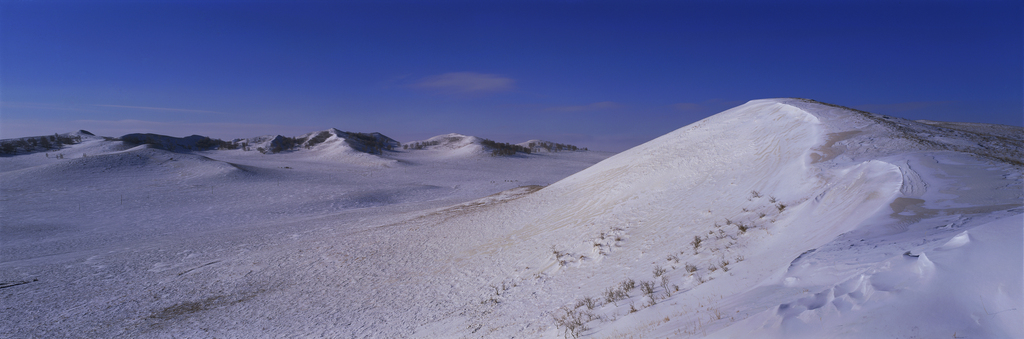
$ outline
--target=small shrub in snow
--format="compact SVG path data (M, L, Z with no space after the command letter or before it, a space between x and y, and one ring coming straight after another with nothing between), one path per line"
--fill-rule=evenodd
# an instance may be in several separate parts
M693 246L695 254L696 254L700 246L702 241L700 237L698 236L694 236L694 240L691 243L692 247Z
M598 306L598 300L595 298L587 296L577 301L575 308L577 309L585 306L588 310L592 310Z
M719 265L724 272L728 272L729 270L728 265L731 263L727 260L722 260Z
M512 288L512 287L516 287L517 285L514 281L510 282L506 281L502 281L500 285L491 285L489 286L493 289L496 296L500 296L505 292Z
M784 204L780 203L776 205L776 209L777 208L779 212L783 212L786 208L787 206Z
M674 254L671 254L667 256L667 261L673 262L678 264L680 260L678 256Z
M777 200L774 196L770 196L769 199L769 203L772 203L773 204L777 202Z
M587 310L592 310L598 306L599 306L598 300L589 296L584 298L584 305L589 309Z
M593 320L595 316L591 313L586 311L580 312L573 310L567 309L563 307L552 316L557 328L564 328L563 336L567 337L571 335L574 338L578 338L581 333L590 329L585 325L588 321Z
M754 190L752 190L751 193L752 197L755 198L760 198L761 196L761 195L758 191Z
M685 270L690 273L693 273L697 271L698 269L696 265L691 265L693 264L686 263L685 266Z
M617 295L615 292L618 290L613 288L609 287L605 289L605 291L601 294L604 298L606 303L613 303L617 301Z
M604 298L606 303L615 303L619 300L624 299L628 297L621 289L609 287L602 294Z
M605 299L608 302L614 303L620 300L626 299L629 297L628 292L620 288L609 287L604 293Z
M660 266L656 265L654 268L652 274L653 272L654 277L659 277L663 275L667 270L664 268Z
M572 253L560 251L553 246L552 245L551 249L559 266L564 266L575 260ZM580 255L580 260L584 259L584 256Z
M636 284L634 280L627 278L627 279L621 282L620 285L620 289L626 292L627 293L633 289L635 288Z
M639 284L640 289L642 293L648 296L653 296L655 287L655 283L652 281L641 281Z
M736 225L740 233L745 233L749 228L748 226L738 223Z

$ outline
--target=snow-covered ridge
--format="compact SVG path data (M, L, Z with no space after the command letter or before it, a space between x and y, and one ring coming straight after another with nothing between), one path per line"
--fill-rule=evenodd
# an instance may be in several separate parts
M67 133L56 133L52 135L4 139L0 140L0 155L10 155L58 150L65 145L70 145L80 143L84 140L96 138L92 133L84 130Z
M11 309L0 321L2 337L241 337L266 336L393 337L665 338L938 337L1003 338L1024 337L1024 218L1024 170L1020 164L1021 137L1006 127L908 121L802 99L767 99L748 102L611 157L594 152L558 152L516 157L492 157L477 138L455 134L436 137L420 150L399 149L372 154L354 150L340 131L320 131L293 138L291 148L271 156L257 152L210 150L178 154L149 146L99 152L112 142L97 137L63 148L67 160L30 153L0 158L0 242L0 286Z
M659 337L703 336L718 332L725 337L870 337L883 334L968 335L1011 337L1024 335L1019 319L1021 311L1021 243L997 245L1005 256L1016 258L1007 266L1014 274L944 285L933 276L956 276L975 269L961 266L946 267L944 273L920 273L933 267L921 254L942 245L964 231L999 219L1000 232L1021 233L1021 168L1013 156L1023 148L1019 138L994 142L983 134L947 129L800 99L754 100L703 120L615 156L511 204L528 213L491 224L493 229L512 229L503 238L475 250L485 253L483 261L502 262L518 267L499 280L502 291L472 321L530 336L589 335L600 337L628 335ZM1011 288L985 291L976 303L947 306L935 322L909 314L937 312L917 299L958 294L961 289L975 291L1001 283ZM553 317L552 328L532 330L503 320L525 310L505 305L522 302L506 295L526 295L542 291L544 295L524 307L546 309L538 314ZM1002 304L1001 310L1015 315L988 313L984 325L962 321L979 315L985 302ZM975 178L966 190L949 175ZM864 317L877 320L882 328L863 322ZM904 305L894 312L882 305ZM915 319L912 326L899 319Z
M449 150L455 150L470 147L474 148L474 151L482 151L481 143L484 139L477 137L464 135L456 133L450 133L429 138L425 140L407 142L403 144L403 149L412 150L434 149Z
M973 154L1018 166L1024 166L1024 127L971 123L916 121L880 115L840 106L804 99L785 99L785 103L802 108L809 108L815 115L827 117L835 129L844 130L830 137L826 144L836 141L830 147L852 145L860 149L844 152L847 156L856 157L870 149L869 145L880 145L886 148L880 152L894 153L925 150L948 151Z
M193 135L181 138L149 133L136 133L124 135L119 138L122 142L131 147L142 145L150 145L153 147L173 152L181 152L198 151L214 149L231 149L235 147L229 142L198 135Z
M481 155L504 156L520 154L529 154L541 152L574 151L584 151L588 149L570 145L551 142L534 139L526 142L516 144L504 143L482 138L453 133L433 137L426 140L409 142L403 145L403 149L410 150L431 150L451 156L462 156Z

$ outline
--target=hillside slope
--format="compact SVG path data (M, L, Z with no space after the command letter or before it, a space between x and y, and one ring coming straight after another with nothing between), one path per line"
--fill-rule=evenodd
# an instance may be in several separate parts
M490 241L463 252L467 256L509 267L491 282L517 281L516 286L479 310L471 322L489 325L494 333L557 336L565 334L604 336L839 337L859 337L876 335L998 337L1024 335L1019 319L1022 314L1022 242L1005 242L1021 233L1022 172L1014 159L1023 147L1020 139L1003 139L995 146L984 136L797 99L754 100L614 156L503 208L515 217L504 216L489 226L503 231ZM979 240L962 260L949 252L975 233ZM649 294L633 289L614 295L626 279L650 283ZM996 256L1009 259L1002 262L983 262ZM950 298L943 301L923 302L931 298ZM949 277L971 276L950 282Z

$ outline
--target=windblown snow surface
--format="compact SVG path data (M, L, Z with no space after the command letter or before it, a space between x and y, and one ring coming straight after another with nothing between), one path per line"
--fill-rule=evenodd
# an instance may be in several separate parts
M753 100L612 157L596 152L561 152L509 157L463 154L455 147L391 152L350 162L341 153L315 149L272 155L238 151L174 153L143 146L122 150L97 137L72 147L109 152L57 160L34 154L0 158L0 242L0 337L412 337L435 338L515 337L679 338L684 337L749 338L838 337L861 338L1024 338L1024 196L1021 128L924 122L902 120L800 99Z

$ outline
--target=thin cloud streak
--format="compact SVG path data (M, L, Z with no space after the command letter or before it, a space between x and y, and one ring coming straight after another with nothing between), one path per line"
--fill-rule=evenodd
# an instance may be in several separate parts
M103 107L121 108L138 109L151 110L168 111L185 112L202 113L227 114L226 113L214 111L202 110L185 109L173 108L153 107L137 106L115 105L94 105L92 106Z
M469 72L452 72L433 76L427 77L412 85L413 88L432 90L451 93L464 94L494 93L508 91L515 89L515 80L495 74L488 74Z

